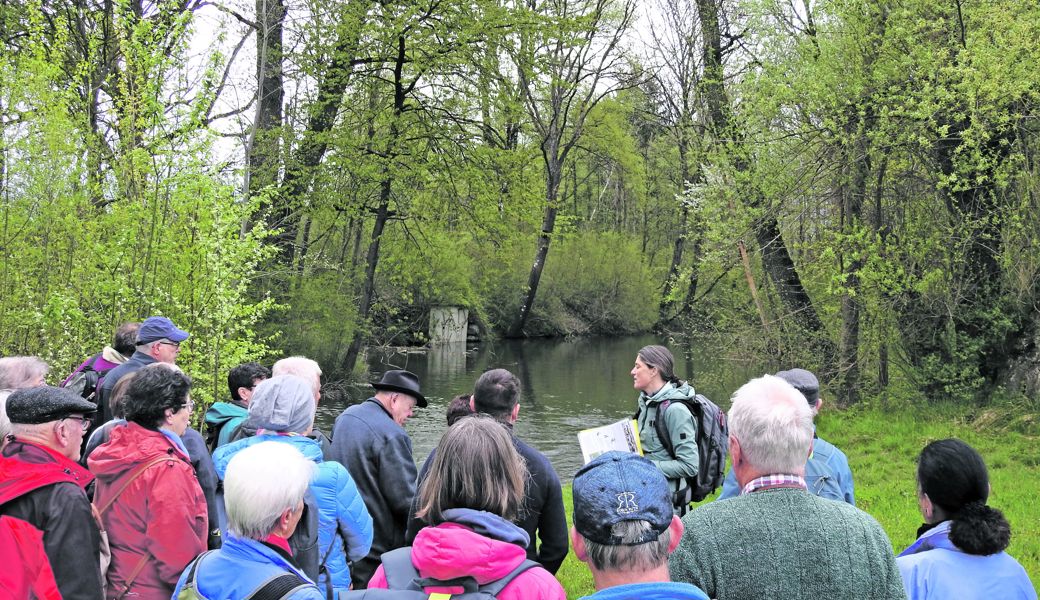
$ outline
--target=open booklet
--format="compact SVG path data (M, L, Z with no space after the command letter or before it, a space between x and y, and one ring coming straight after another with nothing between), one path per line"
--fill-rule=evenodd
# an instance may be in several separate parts
M584 460L586 464L600 455L610 451L632 452L642 455L637 422L632 419L625 419L617 422L599 427L582 430L577 434Z

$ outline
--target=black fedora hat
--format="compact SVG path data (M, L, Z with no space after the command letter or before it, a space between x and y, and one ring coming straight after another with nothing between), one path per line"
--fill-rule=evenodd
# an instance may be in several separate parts
M391 370L384 373L380 381L371 383L371 386L377 390L385 390L399 392L410 395L416 398L418 407L427 407L428 403L425 397L421 394L418 379L415 374L405 370Z

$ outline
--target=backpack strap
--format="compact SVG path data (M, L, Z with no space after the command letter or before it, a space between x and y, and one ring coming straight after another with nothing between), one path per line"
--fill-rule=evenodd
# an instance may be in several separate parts
M136 469L122 482L113 495L108 498L105 503L97 507L97 511L99 515L103 514L126 489L130 484L142 475L151 467L172 459L171 455L160 455L144 463Z
M524 561L508 574L497 580L484 585L479 588L482 593L486 593L496 597L510 583L517 577L524 572L532 568L540 566L540 564L529 559L525 559Z
M666 399L659 404L656 412L654 424L655 431L659 440L672 458L676 458L674 447L664 420L665 413L672 403L671 399Z
M303 579L294 573L284 573L268 580L247 596L243 600L281 600L286 598L296 591L314 585Z
M411 561L411 547L403 547L381 554L381 561L386 579L388 588L399 590L423 590L417 583L420 576Z
M339 538L338 532L334 532L333 538L323 556L319 565L318 573L320 578L323 572L325 575L325 594L326 600L335 600L334 595L333 586L331 580L331 575L329 572L326 564L329 557Z

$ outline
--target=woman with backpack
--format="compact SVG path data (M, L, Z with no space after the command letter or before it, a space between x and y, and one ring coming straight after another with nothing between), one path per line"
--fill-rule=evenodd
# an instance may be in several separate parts
M412 546L385 553L365 592L353 592L344 597L384 598L424 598L433 593L457 594L480 591L503 600L562 600L566 598L563 588L553 575L526 557L528 534L511 521L522 507L527 470L505 427L489 416L475 415L461 418L441 437L430 471L418 490L417 515L428 525L418 532ZM378 592L380 588L393 591Z
M896 558L909 600L935 600L947 598L999 598L1003 600L1037 600L1037 594L1022 566L1004 551L1010 543L1011 527L1001 511L986 505L990 489L987 469L981 455L969 445L959 439L943 439L927 445L918 458L917 478L919 507L925 522L918 530L919 538Z
M697 425L689 409L681 400L695 401L695 391L687 382L679 380L673 373L674 361L672 353L664 346L650 345L639 350L631 374L633 378L633 387L639 391L637 421L641 445L645 456L659 468L668 480L673 496L673 507L678 516L684 515L694 497L687 479L697 476L700 465L697 441ZM658 434L656 422L662 419L672 447L672 453ZM662 415L661 406L667 406Z

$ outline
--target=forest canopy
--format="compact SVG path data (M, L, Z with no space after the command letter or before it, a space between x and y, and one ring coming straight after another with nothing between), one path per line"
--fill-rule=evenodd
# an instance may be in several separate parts
M1040 251L1038 137L1040 6L1033 0L871 0L530 0L521 3L493 0L326 0L36 0L0 4L0 354L40 354L62 373L105 343L118 323L164 313L193 334L183 357L203 399L218 397L229 366L286 352L311 355L333 372L351 373L369 344L422 344L431 306L463 306L484 332L512 337L656 332L694 335L723 354L764 356L813 368L830 381L841 403L852 404L895 387L936 399L985 402L996 393L1035 399L1040 393Z

